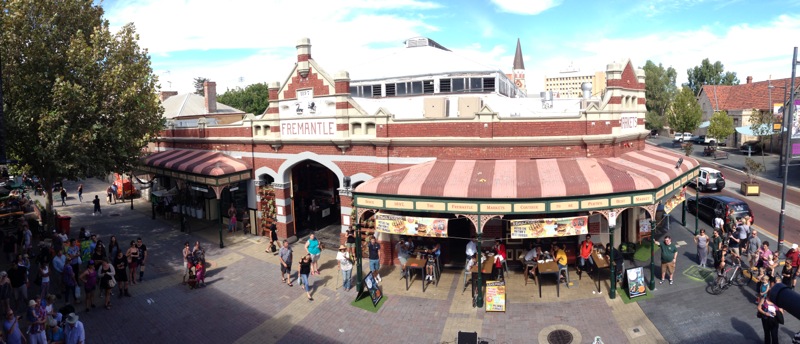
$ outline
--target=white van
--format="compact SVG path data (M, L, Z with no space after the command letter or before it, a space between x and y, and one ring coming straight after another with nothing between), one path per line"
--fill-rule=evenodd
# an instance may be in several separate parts
M682 142L687 141L687 142L691 140L692 136L692 134L688 132L682 132L684 133L676 132L673 141L675 141Z

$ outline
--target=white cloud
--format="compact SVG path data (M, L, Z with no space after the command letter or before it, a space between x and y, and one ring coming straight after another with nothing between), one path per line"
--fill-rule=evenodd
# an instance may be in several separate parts
M492 2L498 6L501 11L506 12L525 15L536 15L549 9L560 5L564 0L492 0Z

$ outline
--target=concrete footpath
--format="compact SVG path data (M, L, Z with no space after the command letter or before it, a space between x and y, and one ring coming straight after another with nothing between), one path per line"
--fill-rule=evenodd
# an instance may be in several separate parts
M356 293L341 289L333 251L324 251L321 260L321 276L311 276L313 301L308 301L299 286L289 287L280 281L277 257L264 252L265 242L263 238L240 234L225 235L225 249L218 247L218 224L192 222L192 233L179 232L177 220L151 219L150 204L136 200L132 211L129 203L103 206L103 216L92 216L90 199L97 195L102 196L107 184L96 179L84 182L86 202L80 203L71 195L66 206L55 206L60 214L72 216L72 234L76 237L79 227L84 226L107 242L110 235L116 235L124 248L132 239L141 236L148 247L149 258L143 283L131 286L132 298L113 299L111 311L99 308L86 312L82 305L77 308L86 328L88 341L102 343L402 343L454 343L459 331L477 332L479 337L489 343L547 343L554 330L563 330L572 337L572 343L589 343L598 335L604 343L660 343L675 342L661 331L645 314L651 307L634 303L624 305L620 297L609 300L607 276L601 282L601 294L592 293L596 286L585 275L581 281L571 270L572 287L567 289L562 284L560 297L556 297L555 280L546 276L542 281L543 297L539 298L537 284L525 284L521 273L514 273L507 279L506 312L490 313L471 307L471 293L462 289L463 273L457 270L445 271L438 286L432 286L423 294L420 279L415 280L408 291L396 268L384 267L382 285L386 300L376 314L349 305ZM206 249L210 265L205 288L192 290L181 284L181 250L184 242L199 240ZM297 257L303 251L302 241L294 245ZM76 190L77 183L66 183L67 190ZM652 302L674 300L657 296ZM751 315L753 307L745 305L747 315Z

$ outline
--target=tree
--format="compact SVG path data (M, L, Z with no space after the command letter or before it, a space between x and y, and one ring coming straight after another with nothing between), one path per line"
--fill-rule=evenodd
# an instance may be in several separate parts
M688 78L688 82L683 85L690 88L694 94L698 94L703 85L738 85L739 81L735 72L725 72L723 64L719 61L717 61L712 65L707 57L702 61L700 66L696 66L687 70Z
M10 155L39 177L47 193L47 222L52 223L52 184L63 179L76 180L91 175L128 171L137 163L143 149L164 125L157 95L157 79L152 71L147 51L138 46L138 37L132 24L125 25L116 33L110 32L108 22L103 19L103 9L89 0L67 0L48 2L3 0L0 4L0 53L2 60L4 105Z
M645 88L646 96L646 105L647 111L645 119L647 129L654 129L658 130L662 129L665 123L664 118L677 92L676 79L677 73L675 69L671 67L665 69L661 64L655 65L652 61L648 60L644 67L646 84Z
M683 87L676 97L672 105L667 113L667 121L670 127L677 132L693 132L698 128L702 118L702 110L690 88L686 87Z
M207 81L211 81L207 78L203 77L195 77L193 83L195 89L194 93L199 95L204 96L205 92L204 83Z
M244 89L238 87L232 90L228 90L224 93L218 96L217 99L220 103L245 111L246 113L250 113L258 115L264 113L268 105L268 87L266 83L257 83L246 86Z
M773 134L773 126L774 116L768 111L760 111L755 108L751 110L750 121L750 128L754 135L758 137L762 159L762 164L766 165L764 154L764 137L769 136Z
M717 143L719 143L726 140L729 136L733 134L735 130L734 127L733 120L729 115L728 117L727 111L720 111L714 113L710 120L710 123L707 132L709 136L717 140Z

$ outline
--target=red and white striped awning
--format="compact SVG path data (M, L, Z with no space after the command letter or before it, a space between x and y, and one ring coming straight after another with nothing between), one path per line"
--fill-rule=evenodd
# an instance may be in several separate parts
M222 185L249 179L252 171L251 165L244 161L219 152L196 150L174 149L151 154L142 159L138 170L161 175L173 176L182 179L210 185Z
M657 147L648 146L643 150L625 153L619 157L599 158L573 158L514 160L438 160L387 172L358 186L354 192L367 196L371 194L419 197L478 199L530 199L604 195L644 191L654 191L674 182L699 166L696 160ZM676 169L678 159L682 159L681 165Z

